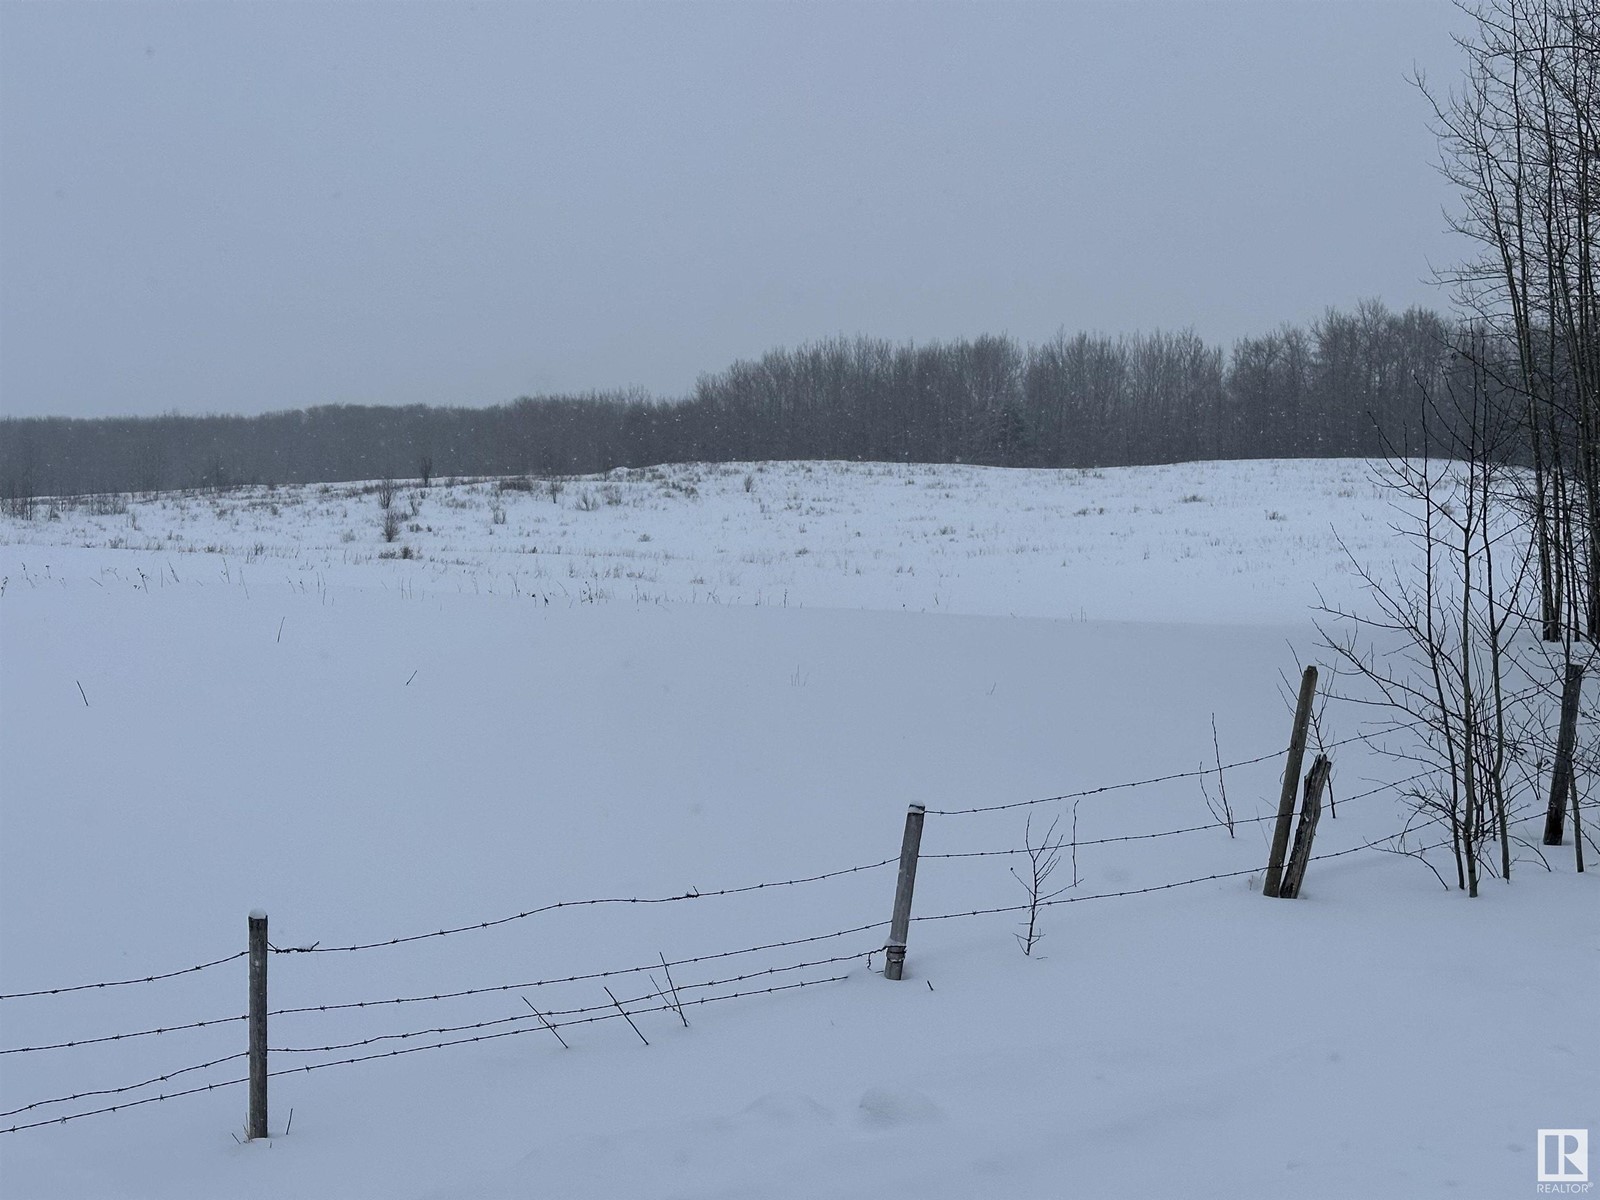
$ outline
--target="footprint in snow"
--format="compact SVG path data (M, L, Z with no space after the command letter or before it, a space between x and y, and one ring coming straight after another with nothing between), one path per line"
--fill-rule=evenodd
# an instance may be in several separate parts
M864 1094L858 1106L858 1121L863 1127L874 1130L888 1130L910 1124L930 1122L942 1118L942 1112L934 1102L920 1093L874 1088Z
M744 1110L746 1116L767 1124L788 1126L806 1124L821 1124L833 1121L833 1113L809 1095L793 1092L777 1092L764 1095L753 1102Z

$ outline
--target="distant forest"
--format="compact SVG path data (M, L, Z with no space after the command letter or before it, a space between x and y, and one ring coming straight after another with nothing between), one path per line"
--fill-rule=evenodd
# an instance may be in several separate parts
M635 393L527 397L489 408L324 406L260 415L82 419L0 418L0 486L5 498L429 476L567 475L678 461L837 459L1040 467L1104 467L1218 458L1366 456L1418 442L1423 394L1437 395L1451 368L1451 326L1431 310L1392 311L1370 300L1350 312L1331 310L1308 328L1290 326L1238 341L1229 353L1189 332L1108 336L1077 333L1026 347L1003 335L912 346L863 337L833 339L776 351L701 378L690 397L670 399Z

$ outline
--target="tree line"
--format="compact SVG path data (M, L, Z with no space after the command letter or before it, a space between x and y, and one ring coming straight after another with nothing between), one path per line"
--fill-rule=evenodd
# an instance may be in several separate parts
M1417 307L1400 313L1369 300L1350 311L1330 310L1307 328L1292 325L1236 342L1229 353L1190 332L1113 335L1063 333L1034 346L994 335L917 345L864 337L830 339L765 354L702 377L688 397L667 399L640 392L526 397L488 408L332 405L259 415L0 419L0 487L9 501L32 496L436 475L579 474L666 462L807 459L964 463L1027 467L1104 467L1214 458L1374 455L1419 441L1424 411L1418 396L1436 391L1451 369L1453 329L1437 314Z

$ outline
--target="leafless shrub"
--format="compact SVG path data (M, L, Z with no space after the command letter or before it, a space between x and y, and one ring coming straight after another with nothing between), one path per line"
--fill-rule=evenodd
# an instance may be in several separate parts
M386 476L378 484L376 488L376 496L381 509L388 510L393 502L396 492L396 485L393 479Z
M1235 819L1226 791L1226 786L1214 713L1212 719L1213 742L1217 765L1218 786L1220 795L1218 799L1213 799L1204 775L1200 777L1201 788L1209 811L1215 820L1226 828L1230 837L1235 836Z
M101 493L88 496L84 502L84 507L90 515L97 516L124 515L128 513L128 498L120 493Z
M1059 818L1053 820L1041 839L1036 843L1032 836L1030 815L1025 826L1025 849L1030 863L1026 875L1013 867L1011 872L1028 894L1027 920L1023 923L1023 931L1014 935L1026 956L1030 956L1034 947L1042 940L1044 935L1038 925L1040 909L1049 901L1076 886L1076 882L1053 890L1048 889L1048 881L1059 865L1062 847L1066 844L1055 836Z

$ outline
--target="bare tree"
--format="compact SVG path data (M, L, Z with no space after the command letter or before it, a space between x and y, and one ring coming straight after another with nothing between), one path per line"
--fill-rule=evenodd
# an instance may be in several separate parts
M1481 365L1520 411L1523 439L1533 470L1524 497L1537 561L1542 634L1547 641L1561 641L1563 625L1593 640L1600 632L1600 291L1597 285L1600 182L1600 11L1591 0L1492 0L1469 12L1476 24L1471 36L1457 39L1467 61L1462 82L1445 96L1418 79L1433 107L1444 175L1457 187L1462 203L1451 224L1476 250L1445 277L1474 324L1497 335L1480 343Z
M1349 699L1379 708L1383 730L1415 737L1400 754L1415 760L1429 779L1412 790L1419 810L1448 830L1460 888L1476 897L1486 848L1492 836L1499 842L1500 875L1510 878L1513 765L1539 715L1540 686L1508 690L1513 670L1510 652L1516 625L1526 618L1531 552L1524 528L1508 500L1506 456L1515 417L1488 404L1489 382L1471 347L1460 354L1469 369L1448 384L1448 410L1424 397L1429 426L1453 429L1446 458L1432 458L1426 439L1420 459L1391 454L1380 473L1402 516L1394 531L1418 546L1422 565L1414 578L1399 572L1384 577L1354 562L1376 605L1377 616L1323 606L1322 642L1367 688Z

